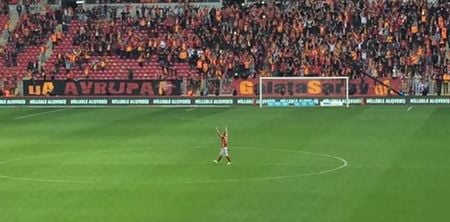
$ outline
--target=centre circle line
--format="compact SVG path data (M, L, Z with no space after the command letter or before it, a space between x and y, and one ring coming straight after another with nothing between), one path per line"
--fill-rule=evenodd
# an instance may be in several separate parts
M278 152L303 153L312 155L321 156L333 159L339 160L342 164L334 168L330 169L299 174L277 176L257 177L251 178L229 179L205 180L189 180L174 182L176 184L184 184L207 183L230 182L239 182L260 181L277 180L318 175L330 173L344 168L348 166L348 162L343 158L328 154L309 151L280 149L262 148L256 148L240 146L235 147L239 149ZM92 181L55 179L39 178L34 178L6 175L0 174L0 178L23 181L36 182L56 183L77 184L88 184L99 183L101 182ZM80 155L80 153L72 152L68 153L56 153L44 155L28 156L22 157L1 161L0 160L0 165L3 165L19 161L46 158L50 158L55 156L74 155ZM118 148L119 149L97 150L87 151L89 152L110 152L116 150L123 150ZM153 148L146 148L142 147L131 150L133 151L156 150ZM199 147L188 147L191 149L201 149L206 150L205 148ZM206 163L198 163L197 165L206 165ZM161 164L171 164L169 163L158 163ZM294 166L301 166L299 165L291 165ZM186 150L186 147L182 148Z

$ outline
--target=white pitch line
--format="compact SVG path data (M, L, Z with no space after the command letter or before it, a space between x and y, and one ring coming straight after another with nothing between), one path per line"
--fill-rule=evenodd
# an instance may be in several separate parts
M188 112L192 111L198 108L195 107L192 107L187 109L184 111Z
M60 112L65 110L67 109L55 109L57 110L53 110L37 113L26 115L15 117L13 118L16 120L18 120L28 118L39 116L45 115L53 113Z
M326 174L348 167L348 162L343 158L336 156L324 153L313 152L309 151L297 150L275 149L265 148L267 149L259 149L248 147L241 147L237 146L238 149L251 150L280 152L297 153L301 153L325 157L338 160L343 164L336 167L319 171L308 172L300 174L271 176L250 178L245 178L209 180L192 180L180 181L174 182L180 184L195 184L208 183L231 182L231 183L240 182L263 181L278 180L301 177L313 176L318 175ZM88 184L97 183L94 181L84 181L70 180L58 179L38 178L20 177L5 175L0 174L0 178L10 179L19 181L40 182L55 183L78 184ZM38 155L34 156L22 157L17 158L8 160L0 161L0 165L6 164L19 161L34 159L44 158L62 155L75 155L78 153L60 153L58 154ZM111 150L96 150L96 152L111 152ZM146 148L138 148L135 150L150 150L152 149ZM192 149L205 149L198 147L189 147ZM122 150L120 149L112 149L115 150ZM156 163L159 164L166 164L164 163ZM204 166L204 163L199 164ZM211 163L207 164L210 165Z
M53 179L49 179L35 178L19 177L4 175L0 175L0 178L4 178L9 179L21 181L39 182L56 183L76 184L86 184L91 183L93 182L87 181L79 181L71 180Z
M233 183L238 182L264 181L275 180L279 180L299 177L303 177L319 175L330 173L344 168L348 166L348 162L344 159L340 157L328 154L323 153L319 153L307 151L297 151L293 150L293 151L281 149L261 149L264 150L269 150L276 151L274 150L285 152L294 152L304 153L331 158L338 160L343 163L342 164L334 168L319 171L309 172L301 174L288 175L276 176L258 177L254 178L229 179L208 180L186 181L182 181L178 183L185 184L209 183L216 183L229 182ZM246 149L252 150L252 148L243 148Z
M413 109L413 106L409 106L411 107L408 107L407 111L406 109L407 112Z

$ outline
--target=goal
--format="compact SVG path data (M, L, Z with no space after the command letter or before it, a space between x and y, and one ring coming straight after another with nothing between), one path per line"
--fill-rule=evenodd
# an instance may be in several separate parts
M295 107L318 106L345 106L349 107L349 77L260 77L258 86L259 102L259 107L268 106L288 107L291 106Z

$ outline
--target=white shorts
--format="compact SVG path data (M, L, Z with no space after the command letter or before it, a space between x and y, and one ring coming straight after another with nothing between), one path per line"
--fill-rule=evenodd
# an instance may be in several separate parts
M226 147L224 147L220 149L220 154L218 155L223 156L227 156L228 157L229 156L228 152L228 148Z

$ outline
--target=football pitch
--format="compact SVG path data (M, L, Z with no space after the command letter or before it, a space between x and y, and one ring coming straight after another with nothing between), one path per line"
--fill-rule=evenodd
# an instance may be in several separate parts
M5 222L103 222L170 222L174 221L187 222L263 222L267 221L286 222L300 221L311 222L368 222L389 221L402 222L447 221L450 216L448 205L450 198L450 108L434 106L360 106L347 108L260 108L252 107L212 108L12 108L0 109L0 221ZM215 126L229 129L229 150L233 163L229 167L224 161L216 165L212 162L218 155L220 142L215 130Z

